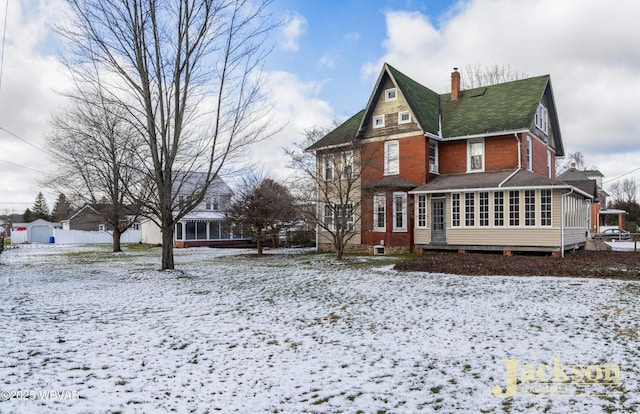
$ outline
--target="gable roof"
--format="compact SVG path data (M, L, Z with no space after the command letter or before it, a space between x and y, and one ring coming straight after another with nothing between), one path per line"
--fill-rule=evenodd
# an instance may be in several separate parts
M439 95L435 92L415 81L391 66L385 63L383 70L387 70L397 87L401 92L416 118L423 131L437 136L439 132L439 118L440 108Z
M106 212L107 213L111 212L114 208L114 204L104 203L87 203L82 206L71 213L66 219L62 220L62 222L66 222L70 221L74 219L87 210L89 210L94 213L101 216ZM126 215L135 216L139 215L139 212L137 212L135 207L131 205L120 205L121 212Z
M306 150L314 150L344 145L357 137L364 129L364 124L373 111L375 102L386 77L390 78L405 99L418 124L425 134L438 136L444 140L465 138L471 136L513 132L531 129L539 103L547 96L549 101L548 111L557 156L563 156L564 152L549 75L545 75L466 90L462 91L461 98L452 101L449 93L438 94L407 76L385 62L379 75L366 107L311 146Z
M538 106L543 96L549 80L549 75L535 77L462 91L461 99L452 101L449 94L440 94L442 115L442 132L443 138L457 137L503 131L512 131L530 128Z
M312 151L324 148L343 146L352 142L355 138L359 129L360 124L365 111L362 110L341 124L315 143L306 149L308 151Z

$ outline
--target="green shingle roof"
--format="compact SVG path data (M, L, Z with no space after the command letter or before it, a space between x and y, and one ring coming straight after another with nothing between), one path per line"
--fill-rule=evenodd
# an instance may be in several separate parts
M450 93L438 94L410 78L386 63L375 87L380 88L380 82L386 71L392 77L424 132L436 135L441 131L443 139L526 129L531 127L538 105L550 84L550 76L546 75L462 91L461 98L455 101L450 100ZM348 144L357 137L365 115L373 110L368 107L353 116L306 150L312 150ZM556 149L559 155L563 153L559 131L556 140ZM555 119L555 112L549 114Z
M362 110L344 122L308 148L307 151L312 151L323 148L345 145L353 141L356 137L361 120L365 110Z
M546 75L462 91L462 97L455 101L451 101L449 93L440 95L440 103L442 114L442 135L444 139L453 137L523 129L530 127L549 80L549 76Z
M386 64L397 85L423 130L437 136L439 128L439 116L440 106L438 94L415 81L397 70L390 65Z

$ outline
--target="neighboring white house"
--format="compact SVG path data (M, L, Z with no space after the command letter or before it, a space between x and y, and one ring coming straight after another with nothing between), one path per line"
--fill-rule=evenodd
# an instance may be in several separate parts
M53 223L43 219L39 219L29 223L13 223L11 231L11 244L30 243L39 243L41 244L53 242L54 228L60 228L62 227L60 223Z
M217 176L210 186L203 201L177 223L174 232L174 246L180 248L185 247L229 245L243 244L248 241L226 223L225 216L225 209L229 206L233 192L223 179ZM162 244L162 235L160 227L150 219L144 219L141 223L142 243L149 244ZM178 202L194 192L198 183L204 181L204 174L194 174L189 182L183 185L181 189L177 190Z

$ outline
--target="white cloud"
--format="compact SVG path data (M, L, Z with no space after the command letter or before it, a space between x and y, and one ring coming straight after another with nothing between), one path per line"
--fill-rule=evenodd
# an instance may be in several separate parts
M63 1L31 2L27 9L24 2L11 2L8 8L2 82L0 93L0 127L5 128L0 133L0 213L15 211L21 212L30 205L21 204L17 205L10 203L21 202L32 204L38 191L43 189L51 208L55 198L55 194L49 194L38 182L43 176L36 171L46 171L48 163L48 157L44 152L33 147L43 148L50 112L63 105L64 99L55 92L65 89L66 81L64 69L54 56L55 50L48 49L55 41L49 25L53 21L61 21L65 5ZM22 138L21 140L13 136L5 130Z
M386 12L387 31L383 56L362 66L361 75L370 82L378 75L383 62L387 62L427 86L439 92L447 92L450 88L450 73L453 67L509 65L512 71L532 76L550 73L566 152L581 151L589 164L596 164L606 176L613 177L640 166L640 149L637 145L640 129L637 119L640 112L640 98L636 92L640 86L640 51L636 43L640 36L640 27L636 20L640 13L640 2L629 0L617 2L615 6L605 2L572 0L559 1L553 0L473 0L463 3L436 27L424 14L396 11Z
M322 83L316 82L306 82L300 79L294 74L282 71L264 73L266 81L263 85L263 90L267 92L274 105L272 113L274 124L283 127L276 135L265 141L255 144L252 149L251 159L264 169L271 171L277 178L284 178L290 174L286 167L289 161L282 148L291 147L294 143L302 141L304 130L316 126L329 126L333 119L333 111L329 104L317 97L322 87Z
M333 69L336 67L336 63L339 57L339 54L334 50L330 50L323 55L319 58L317 64L322 68Z
M281 36L280 45L284 50L295 51L299 50L299 43L298 43L300 36L306 32L307 26L307 22L305 18L298 14L294 14L288 16L281 30Z

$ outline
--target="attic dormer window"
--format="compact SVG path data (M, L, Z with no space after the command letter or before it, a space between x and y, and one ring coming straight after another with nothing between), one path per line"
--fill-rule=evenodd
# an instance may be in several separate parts
M393 101L397 99L397 90L396 88L393 88L385 90L385 102L388 101Z
M546 108L540 103L536 111L534 123L536 127L540 129L544 134L548 135L548 112Z

